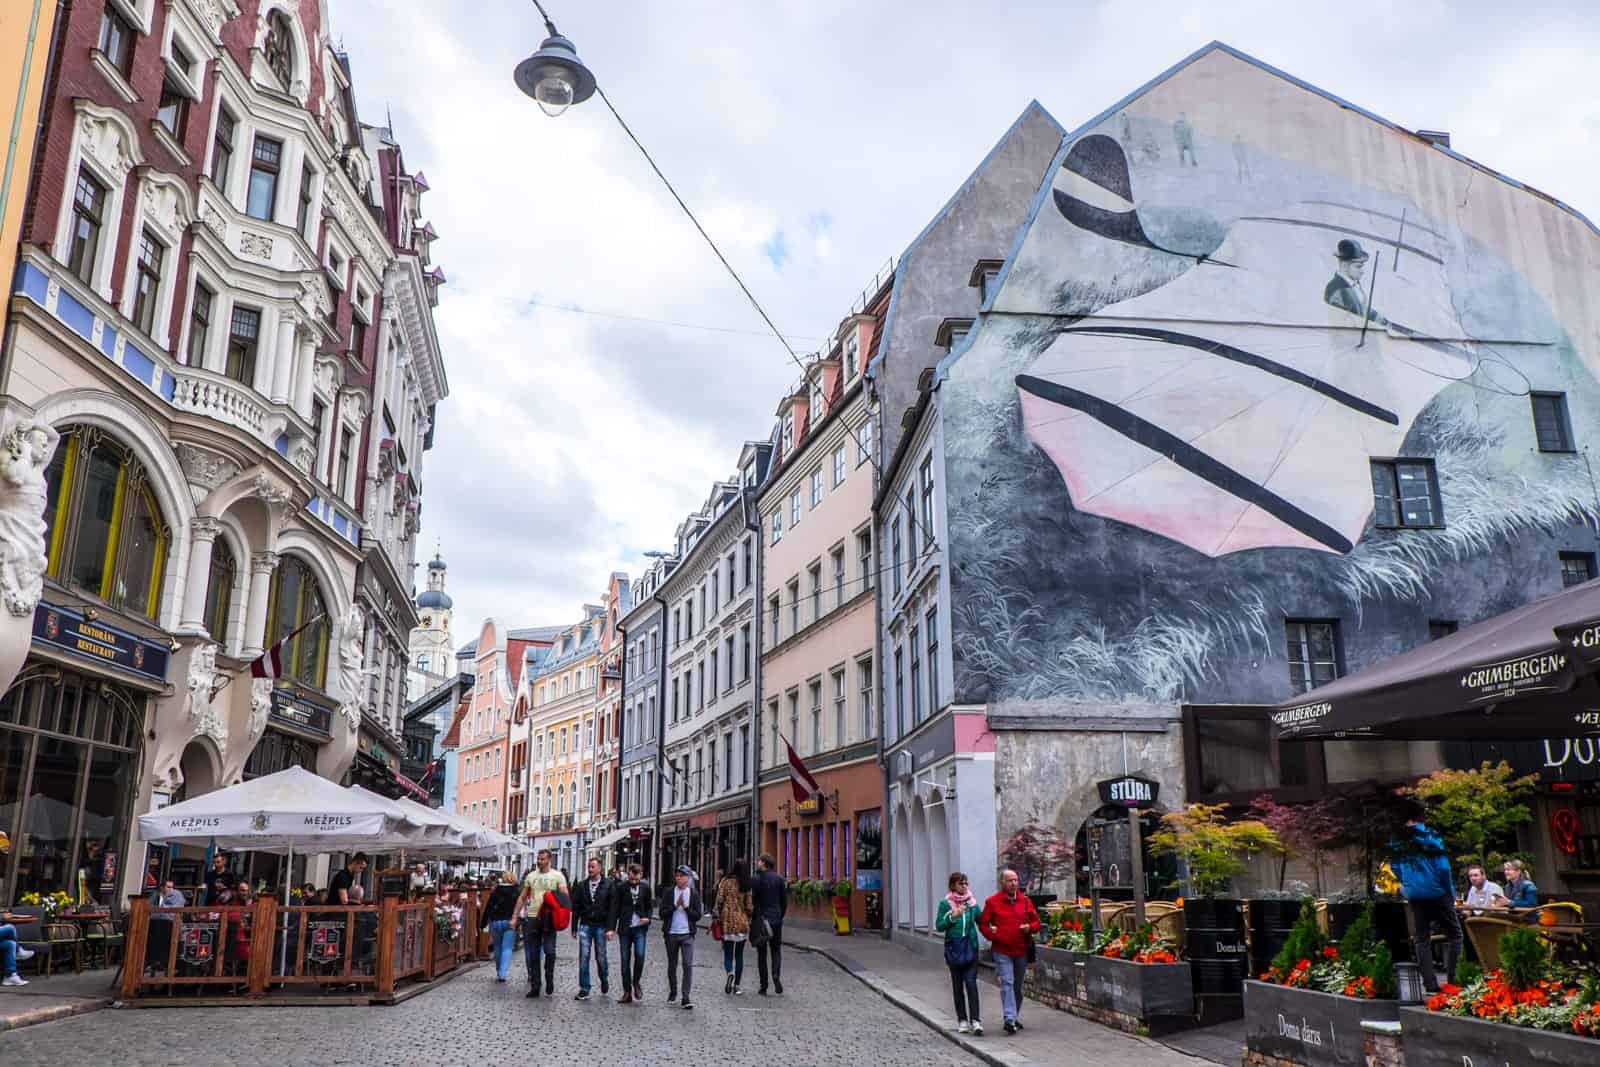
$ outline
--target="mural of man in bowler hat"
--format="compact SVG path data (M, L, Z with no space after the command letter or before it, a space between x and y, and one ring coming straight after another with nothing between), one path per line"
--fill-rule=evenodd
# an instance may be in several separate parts
M1375 310L1368 308L1362 278L1369 256L1361 244L1354 239L1346 238L1338 241L1335 252L1337 264L1335 276L1327 283L1324 292L1325 303L1369 320L1377 325L1388 325L1388 320Z

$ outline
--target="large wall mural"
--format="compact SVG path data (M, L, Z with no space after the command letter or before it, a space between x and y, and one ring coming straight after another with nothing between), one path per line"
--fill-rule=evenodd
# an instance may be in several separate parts
M1283 618L1341 618L1349 670L1425 639L1428 619L1474 620L1560 586L1558 550L1595 550L1596 486L1583 447L1600 429L1600 386L1592 369L1596 330L1580 281L1600 257L1600 237L1576 214L1221 49L1204 54L1067 145L993 306L943 382L958 701L1037 700L1267 702L1287 696ZM1530 392L1565 393L1578 452L1538 450ZM1388 497L1376 517L1373 460L1403 459Z

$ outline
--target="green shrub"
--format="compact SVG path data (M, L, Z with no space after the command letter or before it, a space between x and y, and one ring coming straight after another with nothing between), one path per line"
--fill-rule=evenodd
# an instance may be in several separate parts
M1283 947L1272 961L1272 966L1284 974L1289 973L1299 961L1304 959L1317 960L1327 942L1317 923L1314 905L1307 900L1303 905L1298 919Z
M1500 951L1503 973L1507 982L1513 989L1520 990L1531 988L1547 975L1549 960L1548 950L1536 932L1530 928L1519 928L1508 931L1500 941Z
M1377 936L1374 924L1374 905L1369 902L1355 921L1351 923L1338 943L1340 958L1346 963L1353 980L1365 977L1371 979L1376 997L1382 999L1394 998L1396 992L1392 952Z
M1465 987L1480 979L1483 975L1482 968L1475 962L1463 958L1458 961L1453 980L1457 986Z

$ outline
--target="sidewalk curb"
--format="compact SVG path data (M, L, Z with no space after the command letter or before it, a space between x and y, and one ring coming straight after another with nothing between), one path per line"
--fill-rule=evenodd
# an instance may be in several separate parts
M0 1018L0 1033L6 1032L24 1027L66 1018L111 1007L113 1002L110 997L86 999L80 1002L56 1005L49 1007L36 1009Z
M890 983L875 973L857 965L841 953L837 954L831 949L788 940L784 945L822 956L890 1002L949 1041L994 1067L1020 1067L1040 1062L1025 1055L992 1049L946 1027L942 1018L916 996Z

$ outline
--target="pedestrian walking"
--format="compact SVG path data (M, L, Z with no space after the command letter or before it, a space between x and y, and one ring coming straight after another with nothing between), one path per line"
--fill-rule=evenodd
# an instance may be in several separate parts
M519 893L514 874L509 870L502 870L499 876L499 882L492 891L482 911L480 918L480 929L488 929L491 940L491 957L495 962L497 981L503 983L507 981L515 940L515 926L512 920L518 903Z
M767 996L769 981L769 966L772 985L778 996L783 994L781 974L783 922L787 907L787 881L776 872L776 860L772 853L763 853L758 859L758 872L753 880L752 893L754 908L751 937L756 949L759 981L758 995Z
M589 999L591 987L589 966L591 950L595 956L601 994L609 995L609 976L607 940L615 937L612 921L613 907L613 884L603 876L601 862L595 857L588 861L588 877L574 888L572 895L573 909L573 936L578 940L579 958L579 991L574 998L581 1001Z
M642 879L640 864L629 864L627 881L613 893L612 926L619 941L619 970L623 986L623 994L618 1003L632 1003L643 999L640 983L644 966L648 928L652 917L654 904L651 889Z
M1415 816L1407 821L1405 831L1391 843L1393 858L1391 864L1409 908L1417 963L1426 990L1430 993L1440 992L1440 981L1433 962L1431 935L1435 927L1444 935L1444 982L1452 981L1457 960L1463 945L1462 930L1455 911L1455 891L1450 864L1440 837Z
M679 964L681 960L681 1007L686 1010L692 1009L691 995L694 948L697 925L704 911L700 893L694 882L693 870L686 863L675 870L675 886L662 895L658 912L664 930L669 988L668 1002L679 997Z
M979 948L977 925L978 905L969 888L969 880L963 872L956 871L949 874L947 896L940 902L934 928L944 936L944 955L950 974L959 1032L982 1036L977 975Z
M526 995L529 999L537 999L541 993L540 974L542 960L544 992L553 996L556 956L556 936L555 907L571 907L567 881L559 871L552 868L552 858L549 849L541 849L537 854L535 868L526 873L516 911L523 930L525 961L530 989Z
M995 965L1001 989L1005 1032L1011 1034L1023 1029L1019 1016L1028 963L1034 951L1032 938L1041 928L1040 918L1030 899L1019 891L1019 878L1014 870L1007 869L1001 872L1001 889L986 900L978 922L979 930L991 943Z
M745 944L749 935L753 906L752 887L744 859L739 859L719 879L714 900L713 911L720 928L724 967L726 974L724 994L742 995L742 979Z

